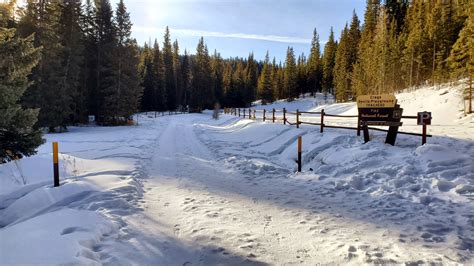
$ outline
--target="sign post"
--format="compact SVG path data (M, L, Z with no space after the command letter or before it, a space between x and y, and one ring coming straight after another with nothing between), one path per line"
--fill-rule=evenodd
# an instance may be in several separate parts
M298 136L298 157L297 161L298 165L298 172L301 172L302 164L302 136Z
M359 112L359 123L358 127L362 127L365 143L371 140L368 131L368 126L372 125L375 126L388 126L389 128L385 143L394 145L398 133L398 129L402 124L401 120L403 109L397 104L397 100L394 95L384 94L380 95L362 95L357 98L357 104Z
M417 117L417 125L422 125L422 144L423 146L426 142L427 132L427 125L431 125L431 112L426 112L426 111L424 112L418 112Z

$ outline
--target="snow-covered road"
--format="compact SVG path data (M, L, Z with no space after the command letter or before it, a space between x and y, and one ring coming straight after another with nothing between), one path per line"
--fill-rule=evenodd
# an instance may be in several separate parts
M394 146L384 144L384 133L371 131L371 142L364 144L354 131L328 128L321 134L316 126L303 125L299 128L270 122L261 122L224 115L218 120L213 120L210 112L159 117L141 113L138 126L110 127L71 127L69 133L44 135L48 142L39 147L37 155L17 161L0 165L0 265L60 264L65 265L238 265L267 264L276 265L355 264L419 264L423 263L474 264L474 116L465 116L458 112L462 103L456 100L460 90L428 89L412 92L429 104L422 106L408 94L399 96L410 115L426 108L448 124L438 124L427 144L420 146L420 137L401 135ZM351 103L323 105L320 98L305 98L291 103L279 102L264 108L280 108L285 105L288 110L311 110L323 108L335 114L348 112L356 107ZM59 141L61 187L52 188L51 145L52 141ZM296 173L296 139L300 134L303 138L303 173Z
M367 193L341 191L310 180L289 178L290 171L277 164L268 165L255 171L247 171L259 168L252 160L259 156L246 156L240 153L232 154L232 150L242 148L234 142L219 140L218 134L228 134L226 125L233 124L234 118L227 117L216 122L209 119L209 115L188 115L178 118L168 118L158 135L150 161L144 169L146 178L143 183L145 191L140 212L125 218L126 223L124 240L111 244L114 248L109 251L113 262L123 262L164 265L199 265L255 263L276 264L355 263L448 262L469 260L469 252L460 252L453 243L457 241L451 233L457 229L448 216L459 207L455 204L445 204L432 208L400 198L371 198Z

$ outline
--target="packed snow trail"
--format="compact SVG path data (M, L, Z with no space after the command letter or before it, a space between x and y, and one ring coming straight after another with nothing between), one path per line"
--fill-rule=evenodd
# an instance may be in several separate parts
M343 191L307 180L288 178L290 170L269 162L262 166L257 166L254 160L259 158L259 154L232 152L245 150L245 142L240 146L235 143L213 139L214 134L227 134L225 125L236 125L235 118L227 117L218 121L211 120L209 114L201 115L193 114L166 119L165 127L159 131L153 154L145 171L144 188L146 192L142 201L143 211L124 218L125 223L120 238L112 240L104 263L131 263L165 265L194 265L281 264L352 263L416 263L439 262L468 262L472 244L469 238L460 244L468 251L463 253L456 248L444 246L446 238L451 239L455 224L448 216L458 208L455 204L448 204L442 208L432 208L395 197L379 199L367 197L366 193Z

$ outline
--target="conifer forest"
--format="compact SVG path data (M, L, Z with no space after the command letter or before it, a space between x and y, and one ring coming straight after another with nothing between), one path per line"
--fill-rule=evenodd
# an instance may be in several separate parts
M226 107L246 107L259 98L264 103L270 103L278 99L293 99L303 93L324 92L334 94L338 102L352 101L358 95L373 93L391 93L425 84L436 84L474 75L474 2L467 0L384 0L367 0L365 13L360 19L355 12L341 32L332 32L322 48L317 28L312 33L311 49L305 54L296 55L291 46L286 49L286 60L277 62L268 52L264 60L256 60L251 51L247 58L222 58L218 51L209 51L204 38L200 39L195 51L181 51L178 40L172 40L168 28L163 36L157 36L152 42L141 44L131 37L132 23L124 0L113 6L107 0L89 1L29 1L20 8L14 0L0 4L0 134L1 152L0 157L7 158L31 154L36 146L41 143L41 129L51 132L65 131L69 125L87 123L89 115L94 115L99 125L121 125L129 122L133 114L142 111L188 110L194 113L213 106L217 102Z

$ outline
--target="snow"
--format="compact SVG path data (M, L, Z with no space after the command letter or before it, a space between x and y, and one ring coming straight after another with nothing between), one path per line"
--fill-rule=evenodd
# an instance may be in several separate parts
M384 132L371 132L372 140L367 144L351 130L326 128L322 135L318 126L302 125L299 129L279 123L256 121L223 114L219 120L213 120L210 112L161 117L140 114L140 125L125 127L72 127L68 133L46 135L47 142L39 148L38 155L0 166L0 264L114 264L169 265L356 264L367 263L388 264L415 263L474 264L474 165L473 116L464 116L459 96L462 86L445 86L400 93L397 97L406 115L414 115L419 111L431 111L434 118L428 132L434 135L422 147L420 137L399 135L395 146L384 144ZM355 103L332 104L332 99L319 94L314 98L309 97L291 102L282 101L266 106L256 105L256 109L321 110L331 114L357 114ZM59 141L61 186L53 189L51 145L53 141ZM301 135L303 139L303 173L296 173L296 138ZM415 121L404 121L403 131L420 132ZM327 122L353 126L354 120L328 118ZM306 120L320 120L317 115Z

